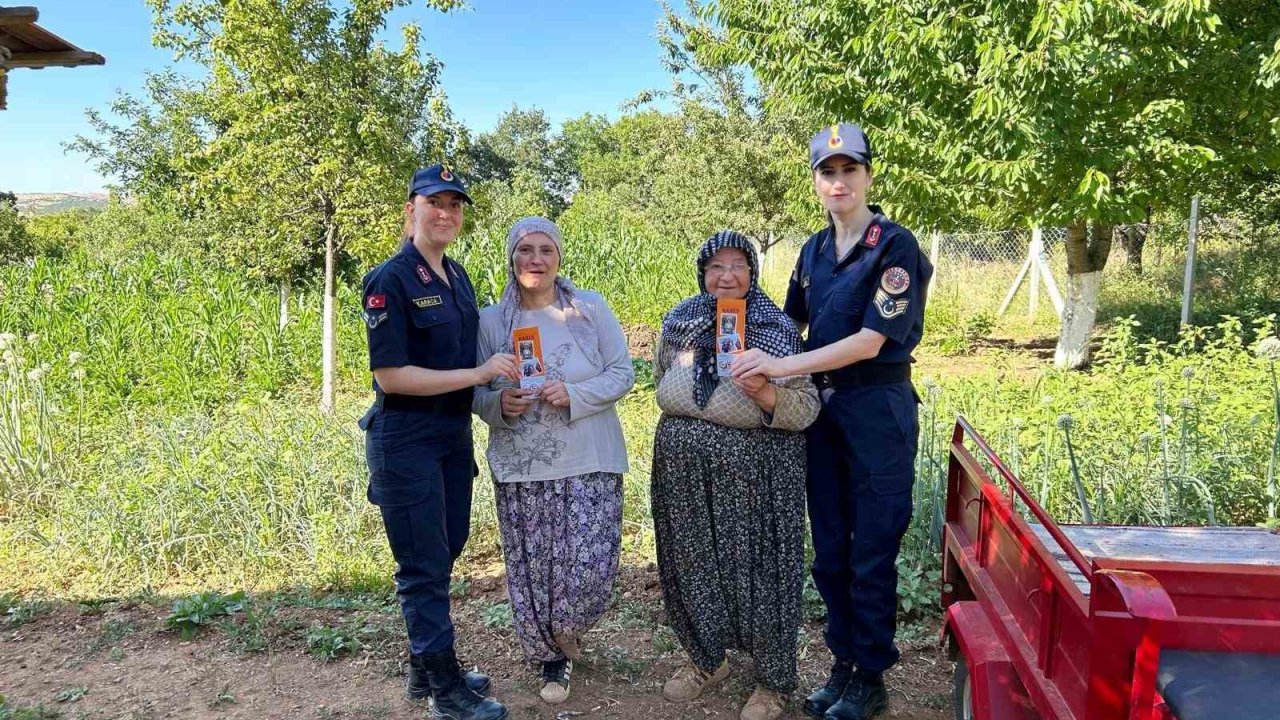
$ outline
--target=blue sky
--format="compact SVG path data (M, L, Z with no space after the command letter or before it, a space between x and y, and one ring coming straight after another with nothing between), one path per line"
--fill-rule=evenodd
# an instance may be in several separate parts
M655 0L471 0L471 9L444 15L419 2L392 15L388 33L391 44L398 44L398 26L413 20L422 26L426 49L444 63L443 83L455 115L473 130L488 130L512 104L545 109L553 124L589 111L617 116L619 105L646 89L666 89L670 82L661 67L655 29L662 10ZM40 10L39 24L82 48L104 55L107 65L69 69L17 70L9 74L9 110L0 112L0 189L21 192L100 191L106 182L82 155L64 153L61 143L91 132L83 114L86 107L106 108L118 89L139 92L146 70L159 71L172 63L171 54L151 46L151 13L142 0L31 0Z

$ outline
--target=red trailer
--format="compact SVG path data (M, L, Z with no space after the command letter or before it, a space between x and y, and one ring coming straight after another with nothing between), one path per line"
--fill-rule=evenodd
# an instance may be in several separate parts
M951 442L945 515L942 602L946 610L943 633L956 661L955 715L965 720L1183 720L1280 718L1280 534L1262 528L1089 526L1056 524L963 417L958 419Z

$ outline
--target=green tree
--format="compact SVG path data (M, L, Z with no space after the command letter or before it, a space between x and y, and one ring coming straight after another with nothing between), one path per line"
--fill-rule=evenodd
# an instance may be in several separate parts
M378 39L390 10L410 4L410 0L355 0L341 4L326 0L180 0L149 0L155 12L157 45L204 66L208 75L191 90L159 105L159 112L128 108L129 132L140 136L144 157L156 158L154 174L124 175L125 180L156 194L175 187L201 212L217 218L215 243L228 260L253 275L281 282L283 300L291 278L323 257L324 287L321 407L330 411L334 404L336 273L344 253L369 261L386 253L388 239L398 237L406 177L428 157L443 157L455 151L458 133L438 85L438 63L422 51L418 26L404 25L400 50L389 50ZM122 171L134 170L127 157L132 135L109 137L96 155L110 160L123 152ZM198 148L172 142L172 127L195 127ZM458 6L456 0L429 0L427 4L444 11Z
M151 208L173 208L189 216L196 213L194 179L187 159L203 154L210 137L223 129L213 126L204 112L203 89L199 83L170 71L147 74L142 96L119 92L106 111L95 108L86 110L86 117L95 134L78 137L64 146L68 150L82 153L95 161L99 173L116 181L112 186Z
M0 192L0 262L17 260L29 257L32 252L32 242L25 223L17 210L17 198L15 194L8 192Z
M513 107L501 116L495 128L476 137L468 150L472 177L477 180L476 193L488 200L487 214L484 201L480 210L493 224L502 226L525 214L540 214L555 218L566 208L577 184L577 174L559 134L554 133L543 111L536 108L525 110Z
M1229 173L1244 165L1276 167L1280 96L1267 86L1280 78L1275 51L1280 6L1270 0L1212 3L1205 0L1131 0L1099 3L1088 0L999 0L977 5L967 0L719 0L703 9L725 27L724 42L705 42L705 52L719 62L748 64L777 101L832 120L856 119L869 128L884 160L880 184L898 215L913 225L948 227L957 208L987 206L1027 223L1067 225L1068 299L1057 356L1059 365L1075 367L1086 362L1100 279L1115 224L1145 217L1148 207L1182 206L1204 174Z

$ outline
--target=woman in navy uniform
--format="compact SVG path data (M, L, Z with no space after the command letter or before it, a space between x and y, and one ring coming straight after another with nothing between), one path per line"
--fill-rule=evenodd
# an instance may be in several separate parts
M865 133L855 124L838 124L820 131L810 143L814 187L828 214L829 226L812 236L803 247L791 280L784 310L802 328L809 328L804 353L778 359L751 349L735 363L732 374L743 379L760 373L772 378L812 373L824 399L819 419L808 429L808 505L815 557L811 573L827 608L826 642L835 659L829 680L805 700L807 714L829 720L862 720L885 710L888 702L881 674L896 662L896 559L910 520L918 428L917 397L910 382L911 353L921 339L927 284L934 270L911 232L885 217L879 207L866 203L872 180L872 151Z
M396 564L395 584L409 636L411 656L407 693L413 699L431 698L431 717L458 720L499 720L507 715L506 707L482 695L489 687L489 678L474 672L464 673L454 651L454 630L449 615L449 588L452 566L462 552L469 533L473 480L478 471L474 459L470 416L473 387L503 376L518 380L514 356L500 353L476 368L478 312L474 290L464 267L444 254L463 226L463 203L472 203L461 180L446 168L438 164L414 173L405 206L408 235L398 253L367 274L363 281L363 306L376 401L359 423L366 432L366 455L370 475L368 499L379 507Z

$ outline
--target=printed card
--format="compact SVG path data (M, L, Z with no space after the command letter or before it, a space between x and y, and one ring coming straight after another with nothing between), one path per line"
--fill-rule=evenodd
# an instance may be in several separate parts
M719 377L729 377L732 363L744 349L746 300L742 299L718 299L717 303L716 322L717 337L716 342L717 368Z
M546 381L546 370L544 361L539 329L535 327L516 328L513 333L513 346L520 376L520 388L534 391L533 396L537 397Z

